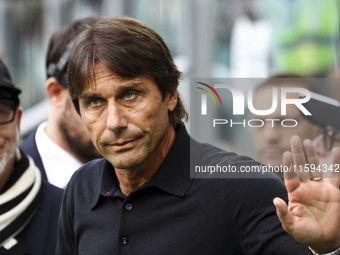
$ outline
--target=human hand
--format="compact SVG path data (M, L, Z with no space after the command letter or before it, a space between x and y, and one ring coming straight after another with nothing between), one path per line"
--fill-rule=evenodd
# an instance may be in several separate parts
M340 202L339 179L339 173L332 173L332 176L328 176L321 171L312 173L306 169L295 171L293 167L290 172L284 172L285 182L288 194L289 203L287 205L285 201L280 198L275 198L273 202L276 207L278 216L282 224L283 228L299 242L307 245L318 253L325 253L330 252L340 247ZM306 164L318 166L319 162L318 157L310 140L306 140L302 143L298 136L291 137L291 146L292 152L285 152L283 156L283 164L288 167L292 165L298 166ZM332 159L333 165L340 162L340 148L334 148L332 152Z

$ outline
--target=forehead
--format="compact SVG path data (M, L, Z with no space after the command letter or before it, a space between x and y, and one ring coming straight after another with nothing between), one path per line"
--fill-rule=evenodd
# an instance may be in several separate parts
M131 79L129 78L122 77L118 75L111 70L107 67L101 63L96 63L94 67L94 78L97 83L98 79L100 82L100 80L108 78L117 80L119 81L127 80Z
M104 65L100 63L96 63L94 70L94 75L93 79L86 82L82 92L81 96L88 93L95 93L102 91L106 93L110 92L113 93L119 90L126 88L133 87L142 86L146 87L151 84L157 87L156 83L152 77L147 75L141 75L134 77L123 77L118 75L112 71Z

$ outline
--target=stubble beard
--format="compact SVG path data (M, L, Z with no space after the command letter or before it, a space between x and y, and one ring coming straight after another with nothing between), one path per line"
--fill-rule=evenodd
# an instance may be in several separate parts
M99 154L90 140L89 141L88 143L81 142L81 140L76 138L72 136L66 127L67 126L63 123L59 123L60 127L61 132L62 131L63 135L69 146L71 150L75 153L85 162L101 157L101 155Z
M20 138L18 130L17 129L17 134L16 139L12 142L11 143L9 147L5 152L3 156L0 160L0 175L4 171L9 161L15 156L16 150L17 150Z

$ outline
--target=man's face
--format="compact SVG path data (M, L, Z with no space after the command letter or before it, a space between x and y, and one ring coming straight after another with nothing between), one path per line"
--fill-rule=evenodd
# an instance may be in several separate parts
M134 169L140 167L147 167L153 164L162 157L162 146L168 141L164 141L172 128L169 120L168 111L172 111L175 107L177 103L177 93L166 95L164 101L158 87L153 78L146 76L138 76L134 78L124 78L117 75L99 63L95 68L95 75L96 85L88 84L84 89L79 98L79 103L81 115L86 126L90 133L91 138L96 148L116 169Z
M70 148L79 158L84 162L97 158L101 156L95 148L91 140L87 130L81 118L74 108L72 101L68 93L67 88L63 92L63 105L60 116L58 119L58 124L59 128Z
M18 146L19 140L19 130L21 114L21 109L17 108L14 110L15 114L15 119L11 122L6 124L0 125L0 174L6 169L10 168L11 169L14 163L15 157L15 153ZM0 90L0 98L10 98L10 94L4 90ZM4 110L7 106L6 104L7 100L0 100L0 111Z
M307 139L313 139L317 133L317 127L304 119L301 114L300 110L294 105L287 105L287 114L284 116L281 115L280 98L280 87L278 90L278 105L276 111L270 115L262 116L252 116L256 119L280 119L280 121L274 121L274 128L271 121L264 121L264 126L259 128L252 128L254 146L255 150L259 157L260 161L267 165L278 166L282 164L282 156L285 151L290 151L290 138L294 135L299 135L302 140ZM254 105L256 109L266 110L270 108L272 104L272 91L273 87L262 87L257 90L254 96ZM295 119L298 123L296 127L283 127L280 122L284 119ZM289 93L286 98L298 98L298 94L294 93ZM284 125L294 125L292 121L287 124ZM292 87L298 87L298 85L292 85ZM283 87L289 87L289 84L288 84Z
M330 126L329 126L325 129L328 131L320 133L318 136L313 139L313 144L316 152L318 156L321 167L325 164L329 166L333 163L332 160L332 148L336 147L340 148L340 133L338 132ZM330 149L330 141L332 138L332 146ZM326 138L324 137L327 136Z

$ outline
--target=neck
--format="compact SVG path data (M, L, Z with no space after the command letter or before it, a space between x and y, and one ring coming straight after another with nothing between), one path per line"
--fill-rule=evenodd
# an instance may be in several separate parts
M121 190L123 194L127 196L133 191L144 184L151 179L158 170L161 165L166 157L174 142L176 135L177 134L171 124L164 137L157 147L154 150L154 151L146 161L139 166L133 169L115 169L116 174L119 181Z

